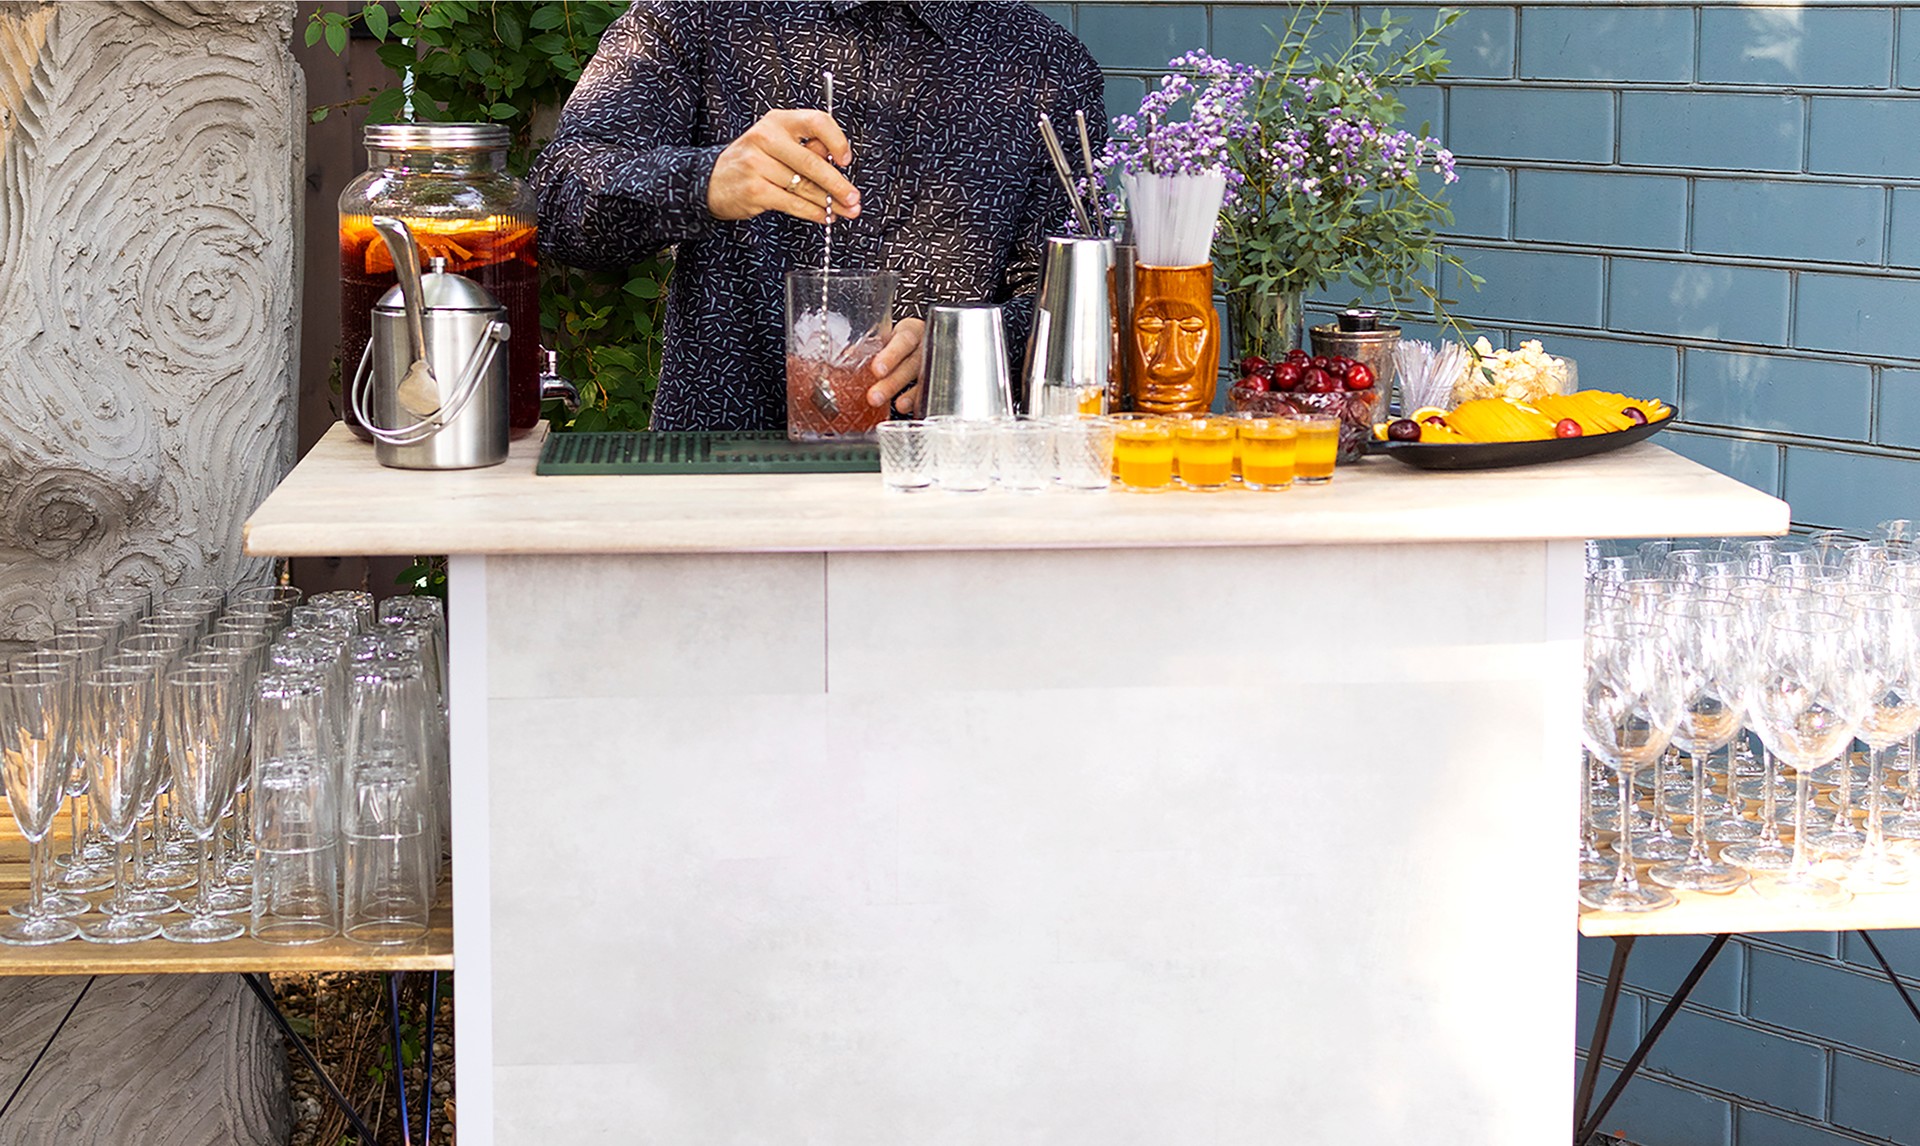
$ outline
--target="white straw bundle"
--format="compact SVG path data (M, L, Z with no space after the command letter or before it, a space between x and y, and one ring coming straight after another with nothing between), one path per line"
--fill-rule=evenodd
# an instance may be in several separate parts
M1126 173L1122 177L1136 240L1139 264L1154 266L1191 266L1209 262L1212 239L1224 196L1226 183L1224 173L1212 171L1195 174L1167 175Z
M1467 349L1459 343L1449 342L1441 346L1422 341L1403 341L1396 346L1394 353L1396 374L1400 387L1402 416L1426 407L1452 409L1454 388L1471 360Z

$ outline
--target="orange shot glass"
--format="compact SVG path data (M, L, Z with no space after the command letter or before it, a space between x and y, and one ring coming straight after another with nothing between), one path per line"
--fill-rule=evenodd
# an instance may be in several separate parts
M1225 417L1195 417L1173 421L1172 428L1176 468L1180 484L1191 490L1216 491L1228 488L1232 482L1235 438L1235 420Z
M1243 483L1249 490L1274 491L1290 488L1295 479L1298 431L1292 419L1284 416L1242 418L1237 430Z
M1338 448L1339 420L1336 415L1323 413L1298 414L1293 419L1297 434L1295 464L1295 479L1302 484L1322 484L1330 481L1334 471Z
M1122 488L1134 492L1158 492L1171 486L1173 479L1174 447L1171 425L1165 420L1151 415L1132 414L1115 416L1114 463L1116 476Z

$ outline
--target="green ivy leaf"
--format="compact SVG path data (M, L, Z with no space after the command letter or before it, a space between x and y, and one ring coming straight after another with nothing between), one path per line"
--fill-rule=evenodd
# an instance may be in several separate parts
M530 27L541 30L547 30L560 27L566 21L563 6L559 4L544 4L535 8L528 22Z
M329 21L325 29L324 36L328 47L337 55L344 54L348 41L348 32L343 22Z
M389 27L389 17L386 9L382 3L370 3L363 9L365 25L377 40L385 41Z
M495 102L486 109L493 119L510 119L519 114L519 109L510 103L502 102Z
M304 33L305 46L311 47L318 43L324 33L325 27L321 20L320 14L315 14L309 21Z

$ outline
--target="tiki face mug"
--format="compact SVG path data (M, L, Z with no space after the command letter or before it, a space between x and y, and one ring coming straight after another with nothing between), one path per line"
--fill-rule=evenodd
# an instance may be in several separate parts
M1133 400L1136 409L1161 414L1201 412L1211 407L1218 370L1219 338L1218 317L1212 303L1212 268L1210 263L1184 267L1136 266L1134 308L1124 340L1137 390Z

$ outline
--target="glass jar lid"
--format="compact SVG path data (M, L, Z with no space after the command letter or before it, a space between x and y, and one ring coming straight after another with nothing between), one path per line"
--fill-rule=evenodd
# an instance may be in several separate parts
M363 147L376 150L481 150L504 149L510 144L510 133L504 125L490 123L411 123L369 124L364 128Z

